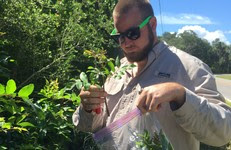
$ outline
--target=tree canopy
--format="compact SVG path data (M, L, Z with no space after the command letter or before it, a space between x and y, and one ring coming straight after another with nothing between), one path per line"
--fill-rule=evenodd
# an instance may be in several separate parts
M222 42L218 39L217 39L211 43L204 39L199 38L193 31L184 31L186 32L180 34L174 33L173 34L168 32L165 33L159 38L167 42L169 45L174 46L190 54L199 58L204 62L209 65L213 72L218 74L221 73L230 73L231 69L231 45L227 45L223 42Z
M60 83L64 83L72 77L79 75L80 71L86 69L87 64L91 63L83 55L83 50L87 49L94 50L107 50L109 54L113 55L115 46L114 40L110 39L110 32L113 28L111 13L116 1L108 0L89 0L85 1L77 0L34 0L24 1L10 0L8 1L0 0L0 37L1 63L1 73L0 71L1 82L5 79L13 78L20 84L30 81L36 84L40 87L45 84L44 78L49 79L54 78L52 79L59 78Z

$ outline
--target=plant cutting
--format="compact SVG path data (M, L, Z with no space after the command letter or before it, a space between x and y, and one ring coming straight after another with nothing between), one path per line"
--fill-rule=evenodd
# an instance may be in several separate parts
M134 64L126 65L119 68L120 64L119 58L118 57L115 59L111 58L107 58L105 50L94 50L96 51L90 50L84 50L84 56L88 58L88 59L92 59L93 65L88 66L86 73L85 72L81 72L79 78L80 79L72 79L72 84L71 84L69 89L74 89L72 88L76 86L78 90L88 90L90 86L91 85L95 85L103 89L104 91L104 86L105 80L109 77L117 78L118 79L122 78L122 75L124 75L125 71L134 68L135 66ZM96 113L96 114L100 114L102 110L101 107L98 108L92 111ZM105 99L105 104L107 115L110 116L107 104L107 102Z

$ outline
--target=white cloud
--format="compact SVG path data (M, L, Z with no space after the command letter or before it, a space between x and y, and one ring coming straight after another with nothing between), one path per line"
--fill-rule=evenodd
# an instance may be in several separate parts
M219 38L220 40L221 41L229 45L230 43L225 36L223 31L219 30L213 31L211 32L200 26L196 25L192 26L185 26L180 29L179 29L177 33L179 34L185 32L183 31L187 31L191 30L195 32L198 36L198 37L203 38L209 41L210 43L216 39Z
M215 24L207 17L194 14L181 14L173 15L163 14L162 17L162 23L165 24L186 24L191 25L208 24ZM161 24L161 19L159 14L158 16L156 16L159 24L160 22Z

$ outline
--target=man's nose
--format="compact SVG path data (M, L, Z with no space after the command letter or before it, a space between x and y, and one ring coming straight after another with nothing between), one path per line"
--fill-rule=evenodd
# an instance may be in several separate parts
M123 43L125 47L129 47L131 44L133 40L132 40L125 36L123 39L122 44L121 42L121 46Z

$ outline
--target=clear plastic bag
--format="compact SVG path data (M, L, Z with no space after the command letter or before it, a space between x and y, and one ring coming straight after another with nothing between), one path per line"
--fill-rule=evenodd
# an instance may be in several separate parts
M158 130L159 125L154 116L149 113L147 113L144 115L142 115L139 109L137 107L119 119L112 123L108 126L100 130L94 134L93 133L93 137L99 148L103 150L133 150L140 149L137 144L137 142L141 141L141 136L145 130L149 131L153 133L155 132L159 132L159 128Z

